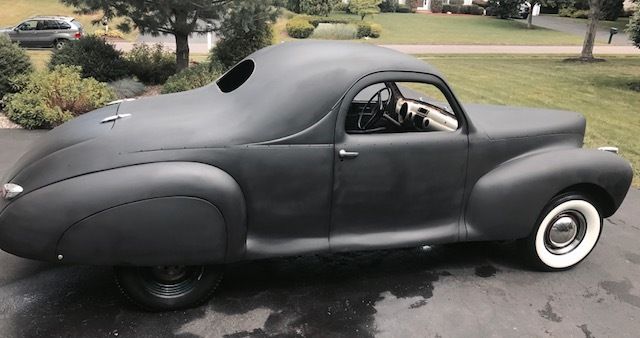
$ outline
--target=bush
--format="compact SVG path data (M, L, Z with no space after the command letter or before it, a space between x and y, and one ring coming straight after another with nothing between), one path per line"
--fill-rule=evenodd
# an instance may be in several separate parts
M354 39L358 37L358 26L351 24L323 24L317 27L311 37L318 39L343 40L347 40Z
M352 22L353 21L343 19L328 17L316 17L308 16L306 17L308 21L308 22L316 28L318 27L320 23L337 24L347 24Z
M30 59L26 52L16 44L12 43L6 36L0 34L0 99L1 101L5 94L14 92L14 89L11 84L11 79L18 75L30 73L32 70Z
M174 52L165 51L161 44L157 44L152 47L145 44L136 44L130 52L126 53L125 58L130 74L135 76L139 80L145 84L150 85L154 85L163 84L172 75L176 73L176 60Z
M637 10L633 16L631 17L628 25L626 31L629 36L629 38L633 43L636 47L640 48L640 10Z
M110 82L125 77L128 73L128 68L126 63L122 57L121 52L117 51L112 45L97 37L93 36L88 36L78 40L69 42L64 48L54 51L49 64L49 70L58 65L80 66L82 70L82 78L92 77L101 82Z
M464 4L464 0L450 0L449 3L451 5L458 5L462 6Z
M431 3L431 11L434 13L441 13L443 9L443 4L442 0L432 0Z
M384 0L380 3L379 7L381 12L396 12L399 5L399 4L398 0Z
M287 0L285 4L285 8L295 13L301 13L300 6L300 0Z
M107 84L99 82L92 78L82 79L80 67L73 67L58 65L49 71L43 71L21 76L14 80L20 89L19 93L6 95L6 114L10 120L28 129L43 128L53 128L77 116L100 107L116 98L114 93Z
M371 32L370 37L373 38L378 38L381 36L382 32L382 26L378 24L374 23L372 24L371 25Z
M307 14L311 15L315 15L328 16L331 12L335 1L331 0L300 0L300 11Z
M118 30L112 29L106 31L103 29L98 29L93 32L93 35L103 38L113 38L124 39L124 33Z
M453 14L459 14L461 6L457 5L450 5L447 4L443 5L443 10L442 8L443 13L447 13L449 12Z
M471 5L471 10L470 14L473 15L484 15L485 11L484 8L481 7L477 5Z
M332 10L334 12L342 12L349 13L349 4L341 1L334 5L334 6Z
M485 8L487 8L489 4L488 1L484 0L472 0L472 4L480 7L484 9Z
M357 37L360 38L369 37L371 34L371 23L362 21L357 23Z
M397 9L396 12L399 13L412 13L412 10L410 6L400 4Z
M146 86L137 80L133 78L125 78L109 83L109 85L114 92L118 99L122 99L136 97L141 95L146 90Z
M624 0L603 0L601 7L601 16L600 14L601 19L609 21L616 21L624 11L623 9L624 5Z
M576 18L587 19L589 16L589 10L575 10L571 15L572 18Z
M469 5L462 5L460 8L460 13L463 14L467 14L467 15L471 14L471 6Z
M287 33L290 37L302 39L307 38L312 34L314 30L314 26L308 21L304 19L300 18L293 18L287 22L286 27Z
M508 19L517 15L521 4L520 0L488 0L489 7L487 9L487 15L493 15L499 18L504 19Z
M180 92L195 89L209 84L216 80L223 73L222 68L218 65L213 65L209 63L200 63L200 64L190 67L170 77L164 85L161 92L164 94Z

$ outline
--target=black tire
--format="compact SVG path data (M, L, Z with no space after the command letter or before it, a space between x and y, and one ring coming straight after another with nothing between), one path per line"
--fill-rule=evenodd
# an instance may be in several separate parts
M55 40L53 44L53 48L56 50L59 50L65 47L68 42L67 40L63 39L57 39L59 40Z
M554 197L541 213L532 232L524 241L523 249L525 257L535 269L546 271L561 271L571 269L585 259L595 247L602 231L603 221L601 214L593 200L584 194L576 193L567 193Z
M223 272L220 266L160 266L156 267L115 267L116 282L122 293L132 302L143 309L150 311L168 311L189 308L198 306L210 299L222 278Z

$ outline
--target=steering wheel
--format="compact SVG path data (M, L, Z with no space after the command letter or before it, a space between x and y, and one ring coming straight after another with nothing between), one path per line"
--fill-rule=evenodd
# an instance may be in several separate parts
M390 88L386 87L377 91L362 108L358 115L357 127L361 130L366 130L377 123L383 116L391 99L391 93ZM382 99L382 94L386 91L388 95L388 99L386 101ZM369 116L366 119L365 116Z

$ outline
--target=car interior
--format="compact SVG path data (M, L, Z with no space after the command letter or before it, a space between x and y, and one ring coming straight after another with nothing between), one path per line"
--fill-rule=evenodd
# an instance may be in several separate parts
M347 133L354 134L389 133L414 132L455 131L458 127L458 121L443 93L435 86L423 83L407 83L385 82L372 85L362 90L353 100L346 118L345 127Z

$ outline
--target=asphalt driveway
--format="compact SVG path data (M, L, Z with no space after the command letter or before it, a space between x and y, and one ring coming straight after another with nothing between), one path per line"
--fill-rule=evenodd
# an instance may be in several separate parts
M231 265L214 300L198 309L159 314L142 312L125 302L114 285L110 268L54 265L22 259L0 252L0 336L128 337L161 336L249 337L340 336L427 337L523 336L584 337L637 337L640 327L640 191L632 190L620 211L605 222L605 228L599 244L589 258L575 269L559 273L531 272L519 262L515 243L475 243L359 253L274 259ZM0 130L0 175L39 134L21 130Z

